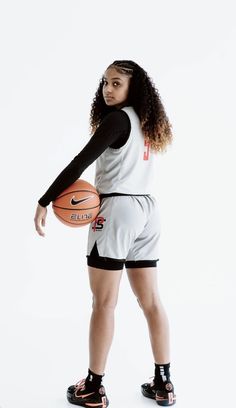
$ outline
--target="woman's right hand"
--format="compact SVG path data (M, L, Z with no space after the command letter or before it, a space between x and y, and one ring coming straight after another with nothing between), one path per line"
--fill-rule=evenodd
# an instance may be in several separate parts
M35 215L34 220L36 230L40 236L45 236L45 234L42 228L43 226L44 228L46 223L47 207L43 207L39 204L38 204Z

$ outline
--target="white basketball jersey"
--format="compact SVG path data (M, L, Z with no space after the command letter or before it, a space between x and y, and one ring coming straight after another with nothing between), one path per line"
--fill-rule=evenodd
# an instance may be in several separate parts
M117 149L109 147L100 155L96 161L95 185L98 193L110 193L139 194L152 194L155 181L157 168L156 164L157 158L156 154L151 149L149 144L144 138L141 128L139 119L133 107L130 106L122 108L128 115L131 123L131 131L128 140L122 147Z

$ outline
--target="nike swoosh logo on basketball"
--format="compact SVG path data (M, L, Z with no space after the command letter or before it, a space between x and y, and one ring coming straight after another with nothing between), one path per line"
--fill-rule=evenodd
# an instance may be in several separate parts
M84 202L89 200L93 198L93 196L89 196L79 200L75 200L74 197L74 195L71 200L71 204L73 205L77 205Z

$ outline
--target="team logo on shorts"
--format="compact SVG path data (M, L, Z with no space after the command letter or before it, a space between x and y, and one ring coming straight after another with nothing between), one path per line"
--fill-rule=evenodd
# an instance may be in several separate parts
M95 231L99 231L103 229L104 223L107 220L104 217L100 216L98 217L96 217L92 225L92 229L95 233Z

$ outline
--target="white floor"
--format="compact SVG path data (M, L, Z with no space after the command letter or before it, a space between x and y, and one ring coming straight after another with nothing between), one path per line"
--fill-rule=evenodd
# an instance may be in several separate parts
M16 310L8 312L1 328L1 363L0 408L61 408L70 406L65 397L67 387L85 376L87 372L87 356L88 324L90 313L90 307L87 303L87 308L80 310L71 310L71 317L34 317L31 311ZM219 300L219 304L204 304L192 302L183 305L179 302L172 303L167 299L166 306L170 321L171 331L172 363L171 367L172 379L175 385L177 397L177 404L180 408L211 407L236 407L231 395L234 390L234 371L232 353L235 342L230 327L230 310L226 300L225 308ZM146 323L134 297L124 301L130 290L126 287L127 281L124 275L119 301L116 312L116 330L107 365L104 384L112 408L131 407L140 408L156 406L156 402L143 397L140 392L140 384L149 380L153 373L153 364ZM78 295L78 306L83 302Z

